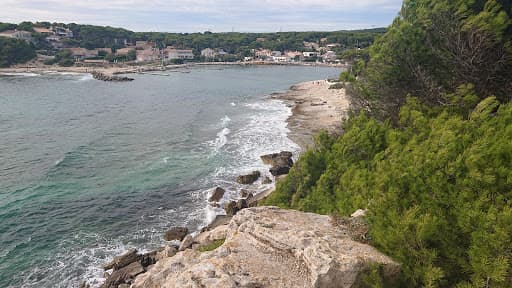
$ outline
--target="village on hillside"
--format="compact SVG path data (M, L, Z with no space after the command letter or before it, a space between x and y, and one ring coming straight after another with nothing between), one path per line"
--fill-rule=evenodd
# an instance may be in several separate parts
M223 47L208 47L200 49L175 45L167 45L153 41L141 41L120 37L114 39L116 47L100 47L90 48L81 46L76 34L70 29L64 26L54 25L47 27L40 27L35 25L30 27L31 31L16 29L5 30L0 32L0 37L5 37L23 40L35 47L37 55L36 60L31 63L51 65L56 64L63 66L102 66L113 63L135 64L157 64L161 65L174 64L182 64L186 62L241 62L248 63L289 64L312 63L333 65L344 64L340 52L341 43L330 43L327 38L322 38L315 42L303 40L301 49L291 50L287 49L277 50L272 50L264 47L266 37L258 37L255 42L262 47L249 49L247 53L230 53Z

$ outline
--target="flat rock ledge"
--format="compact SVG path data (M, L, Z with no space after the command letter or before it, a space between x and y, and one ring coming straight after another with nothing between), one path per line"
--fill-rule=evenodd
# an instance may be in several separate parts
M349 228L342 225L333 225L330 217L315 214L269 207L255 207L242 210L233 217L229 223L204 232L195 237L192 248L179 252L174 256L161 259L144 274L137 275L131 288L182 287L282 287L316 287L321 288L354 287L358 286L361 273L367 271L370 264L380 264L387 275L392 278L400 273L400 265L368 245L354 241ZM223 244L212 251L204 252L200 249L194 249L198 244L224 238Z

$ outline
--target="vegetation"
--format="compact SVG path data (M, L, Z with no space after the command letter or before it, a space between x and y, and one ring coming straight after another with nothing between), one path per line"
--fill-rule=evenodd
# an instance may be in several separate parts
M33 59L36 55L34 47L22 40L15 39L3 37L0 37L0 67L8 67L15 64L24 63Z
M323 133L317 137L315 146L302 155L285 180L277 185L277 190L266 200L266 204L325 214L349 215L359 208L368 209L369 235L372 244L402 264L401 287L512 287L512 122L511 49L510 38L512 34L510 1L484 1L406 0L399 16L384 35L369 50L369 59L354 57L363 66L359 72L346 73L341 77L358 76L353 85L353 100L360 108L344 125L344 134L336 138ZM373 287L387 287L376 272L367 277Z
M225 241L225 239L220 239L212 242L211 243L204 246L199 247L198 251L203 252L213 251L214 250L221 246Z

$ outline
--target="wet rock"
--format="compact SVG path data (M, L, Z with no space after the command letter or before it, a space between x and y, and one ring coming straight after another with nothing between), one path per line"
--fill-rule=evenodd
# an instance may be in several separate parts
M194 242L194 237L193 239L192 235L187 235L181 242L180 246L178 250L181 251L183 251L191 247Z
M293 152L285 151L281 151L280 153L276 153L264 155L260 156L261 160L266 164L272 166L293 166L292 153Z
M182 241L188 233L188 228L184 227L173 227L165 233L165 235L164 239L167 241L177 240Z
M246 175L241 175L237 177L237 182L241 184L251 184L258 180L261 175L262 174L258 171L254 171L250 174Z
M224 209L226 213L226 215L231 216L235 215L238 210L236 201L230 201L224 205Z
M157 255L158 251L152 251L139 256L140 257L140 262L143 267L147 267L156 263L157 261Z
M238 201L237 199L236 206L237 210L239 211L243 209L248 208L247 202L246 199L239 199Z
M109 263L103 266L104 270L114 269L114 271L122 268L129 265L130 263L135 262L139 260L139 255L137 255L137 250L135 249L130 249L129 251L122 255L114 257L114 259Z
M249 191L245 189L241 189L240 192L240 197L245 198L247 198L250 193L251 195L250 191Z
M115 270L111 275L100 288L116 288L120 286L118 285L125 284L131 284L137 275L145 272L143 266L138 262L134 262L118 270Z
M273 166L269 171L274 176L284 175L289 173L290 168L293 166L292 153L288 151L281 151L283 152L265 155L260 157L265 164Z
M135 79L124 76L121 76L109 75L99 72L95 71L91 73L94 79L103 81L116 82L121 82L132 81Z
M292 167L286 166L275 166L269 169L269 170L272 175L275 176L285 175L288 174L291 168Z
M213 191L212 194L209 199L209 202L217 202L221 200L224 195L226 190L220 187L216 187Z
M266 175L262 182L264 184L271 184L272 182L272 180L268 177Z

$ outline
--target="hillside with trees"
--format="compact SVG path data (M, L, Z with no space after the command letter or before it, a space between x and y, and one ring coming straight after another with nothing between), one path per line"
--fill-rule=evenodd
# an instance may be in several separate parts
M29 44L22 40L0 37L0 67L8 67L15 64L24 63L36 57L35 49L33 45Z
M355 106L354 115L343 125L344 134L338 137L319 134L315 145L302 155L286 179L277 185L277 190L267 200L265 204L331 215L335 217L348 216L357 209L367 209L368 232L367 241L402 264L401 287L512 287L512 103L512 86L511 5L509 1L486 0L480 1L406 0L399 15L385 33L369 49L368 59L356 59L357 73L345 73L344 78L352 81L347 88ZM367 281L371 287L386 287L376 270Z

